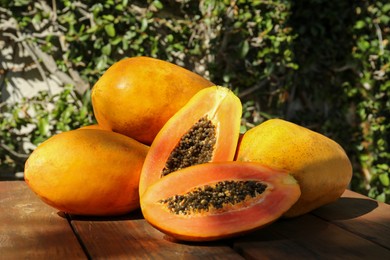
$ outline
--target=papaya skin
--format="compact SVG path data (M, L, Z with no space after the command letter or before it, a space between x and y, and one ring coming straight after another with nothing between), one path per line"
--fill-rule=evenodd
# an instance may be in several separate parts
M145 57L133 57L124 59L115 63L101 76L94 86L91 94L94 113L99 125L105 129L111 130L125 135L145 144L150 145L159 131L169 118L175 114L192 96L200 90L206 87L215 85L199 75L174 64L153 58Z
M77 215L86 215L103 216L124 214L139 208L138 184L140 173L144 159L148 151L148 147L128 137L110 131L91 129L76 129L68 132L64 132L51 137L36 148L29 157L25 165L25 180L28 185L44 202L61 211Z
M276 168L286 170L292 174L297 180L301 188L302 193L300 199L284 215L284 217L295 217L309 212L319 207L332 202L338 199L346 189L352 177L352 168L351 163L347 155L343 149L338 143L323 135L306 128L281 119L270 119L246 132L243 137L237 150L236 161L256 162Z
M213 154L210 161L233 161L239 136L240 123L242 112L242 107L241 102L233 92L227 88L218 86L213 86L202 90L192 97L188 103L183 107L171 118L168 121L160 131L151 146L147 156L141 173L139 190L141 195L151 184L161 178L162 172L171 153L179 142L182 136L201 118L207 115L216 128L216 142L213 149Z
M295 179L286 172L269 168L257 163L233 162L210 162L210 163L191 166L175 172L161 179L149 187L141 199L141 209L145 219L154 227L176 239L187 241L207 241L218 240L242 235L269 225L275 221L296 202L300 195L300 188ZM212 210L185 215L173 213L165 208L159 201L176 195L185 194L195 187L201 187L207 185L212 185L218 182L225 181L240 181L255 180L268 185L267 189L259 196L252 200L248 200L243 203L234 205L230 204L226 205L220 210Z
M91 129L104 130L108 130L103 128L97 124L91 124L93 125L89 125L83 126L77 129Z

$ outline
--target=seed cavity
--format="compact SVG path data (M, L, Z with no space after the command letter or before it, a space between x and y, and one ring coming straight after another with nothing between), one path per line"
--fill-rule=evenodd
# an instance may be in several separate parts
M162 178L170 173L193 165L205 163L211 161L216 141L216 128L206 115L198 120L198 122L192 126L190 130L185 134L182 137L179 142L173 150L168 159L162 172Z
M175 214L188 215L217 210L222 210L230 205L234 205L249 199L257 197L265 191L268 186L262 182L249 180L250 181L225 181L219 182L214 185L207 185L200 187L198 187L187 193L182 195L177 195L158 201L158 202L162 204L171 212Z

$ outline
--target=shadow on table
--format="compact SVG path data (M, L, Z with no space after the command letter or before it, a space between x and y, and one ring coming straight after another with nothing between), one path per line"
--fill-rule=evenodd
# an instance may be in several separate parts
M134 211L124 215L114 216L92 216L74 215L65 213L61 211L57 212L57 216L58 215L63 218L66 218L70 220L87 221L117 221L134 220L143 219L143 217L142 213L140 209Z
M358 198L342 197L337 200L337 201L319 208L313 211L312 213L317 216L325 218L330 221L337 220L346 220L355 218L360 217L367 214L371 212L378 207L378 202L371 199L362 198Z

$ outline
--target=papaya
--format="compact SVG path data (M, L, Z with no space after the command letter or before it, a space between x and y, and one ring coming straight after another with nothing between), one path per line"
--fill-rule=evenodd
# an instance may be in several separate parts
M144 163L141 174L139 190L141 195L149 185L172 172L192 165L204 163L212 161L233 161L238 140L240 127L240 122L242 111L242 106L240 100L232 91L225 87L213 86L200 91L192 97L188 103L177 112L174 116L170 118L157 135L151 146Z
M193 166L174 172L167 176L160 179L148 188L141 198L141 210L146 221L162 232L178 240L189 241L208 241L228 238L245 234L270 224L275 221L297 201L300 195L300 188L295 179L286 172L270 168L257 163L237 162L212 162Z
M197 74L177 65L161 60L148 57L131 57L119 61L115 63L107 69L94 85L91 93L92 103L94 114L97 121L100 126L106 129L123 134L145 144L150 145L159 131L169 118L173 116L182 106L184 106L193 95L203 88L213 86L214 84Z
M25 164L25 180L28 185L44 202L61 211L77 215L91 215L98 216L119 215L127 213L139 207L138 183L142 165L148 151L148 147L126 136L109 131L92 129L77 129L52 136L37 147L31 154Z
M286 217L295 217L309 212L319 207L337 200L346 189L352 177L352 168L351 163L347 155L341 146L333 140L319 133L285 120L279 119L270 119L247 131L243 136L238 146L236 157L236 161L253 162L258 162L268 166L285 170L291 173L297 180L301 188L301 198L283 215Z
M83 126L77 129L93 129L104 130L108 130L103 128L97 124L91 124L93 125L89 125Z

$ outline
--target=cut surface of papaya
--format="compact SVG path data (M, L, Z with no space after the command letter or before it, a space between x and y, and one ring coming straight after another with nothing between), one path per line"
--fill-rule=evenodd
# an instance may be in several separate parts
M136 57L126 58L115 63L101 76L94 86L91 94L94 113L98 123L102 127L109 130L123 134L145 144L150 145L158 132L170 117L171 117L183 106L187 103L190 98L200 90L207 87L213 86L214 84L201 76L175 64L154 58L152 57Z
M275 221L297 201L300 195L300 189L295 179L286 172L265 167L257 163L231 162L213 162L205 164L192 166L173 173L159 180L148 188L141 198L141 209L146 220L153 226L163 232L177 239L188 241L211 241L240 235L258 229Z
M205 163L212 161L233 161L238 141L242 108L241 102L235 94L227 88L223 87L215 86L201 90L181 109L166 123L156 137L150 148L143 167L140 179L140 196L144 192L147 187L157 180L173 172L193 165Z

